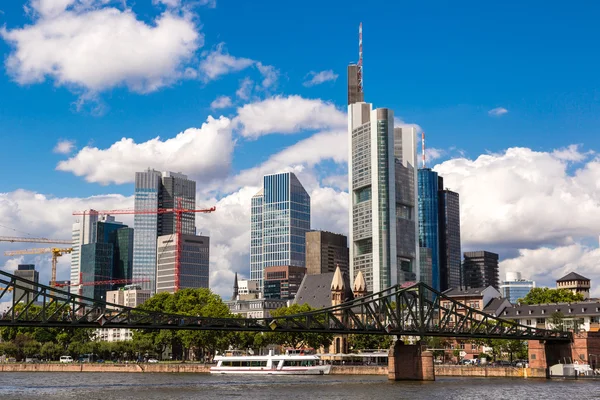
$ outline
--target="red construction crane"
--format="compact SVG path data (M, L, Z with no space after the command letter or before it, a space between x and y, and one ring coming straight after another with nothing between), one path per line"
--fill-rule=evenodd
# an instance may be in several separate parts
M177 199L177 208L142 209L142 210L123 209L119 210L104 210L100 211L94 210L96 212L103 215L144 214L148 215L157 214L165 214L174 213L176 216L176 236L177 244L175 262L175 291L179 291L180 277L180 267L182 247L181 233L182 227L182 215L185 213L212 213L217 209L214 206L208 209L188 209L182 207L182 199ZM72 213L75 215L86 215L87 211L77 211Z

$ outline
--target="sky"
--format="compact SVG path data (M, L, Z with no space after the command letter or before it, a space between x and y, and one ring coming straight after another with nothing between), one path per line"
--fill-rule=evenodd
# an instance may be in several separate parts
M600 53L594 51L600 32L596 19L600 6L591 2L527 1L484 2L466 1L459 7L448 2L331 1L136 0L0 0L0 138L2 145L0 195L0 235L70 238L74 210L133 208L133 174L149 167L184 173L197 181L197 206L217 206L216 213L197 217L198 231L211 236L211 289L224 296L231 292L234 273L249 276L250 197L258 191L264 174L293 170L312 196L312 227L348 234L346 99L346 66L358 59L358 24L363 23L365 101L394 110L397 124L414 124L426 134L427 164L445 177L445 186L460 193L463 251L486 249L500 253L501 272L518 271L542 285L554 286L554 280L573 270L592 279L592 294L600 297L600 162L598 158L600 114ZM5 258L0 267L11 272L19 262L37 262L44 282L49 280L49 257ZM69 255L59 261L58 279L68 277ZM0 251L28 247L5 243L0 243Z

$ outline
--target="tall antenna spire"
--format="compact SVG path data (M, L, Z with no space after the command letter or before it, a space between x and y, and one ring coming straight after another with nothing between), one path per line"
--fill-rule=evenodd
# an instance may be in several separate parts
M359 57L357 65L358 67L358 91L359 93L363 93L363 59L362 38L362 21L359 26Z
M422 168L425 168L426 166L425 146L425 135L423 130L422 135Z

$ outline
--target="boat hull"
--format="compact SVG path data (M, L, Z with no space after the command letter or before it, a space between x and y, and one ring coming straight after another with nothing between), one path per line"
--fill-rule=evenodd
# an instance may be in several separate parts
M246 369L242 368L214 367L210 369L210 374L233 374L256 375L326 375L330 374L331 366L327 364L326 366L304 367L288 367L290 368L284 367L282 370L262 368L264 369L254 369L250 368Z

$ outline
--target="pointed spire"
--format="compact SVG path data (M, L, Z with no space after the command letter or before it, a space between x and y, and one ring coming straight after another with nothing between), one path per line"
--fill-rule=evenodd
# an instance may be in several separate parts
M367 288L366 281L362 272L360 270L356 276L353 286L353 292L356 293L365 293L367 292Z
M331 290L338 291L342 291L344 288L344 283L339 265L340 264L338 264L335 271L331 286Z
M232 300L236 300L239 293L238 278L237 272L236 271L234 279L233 292Z

